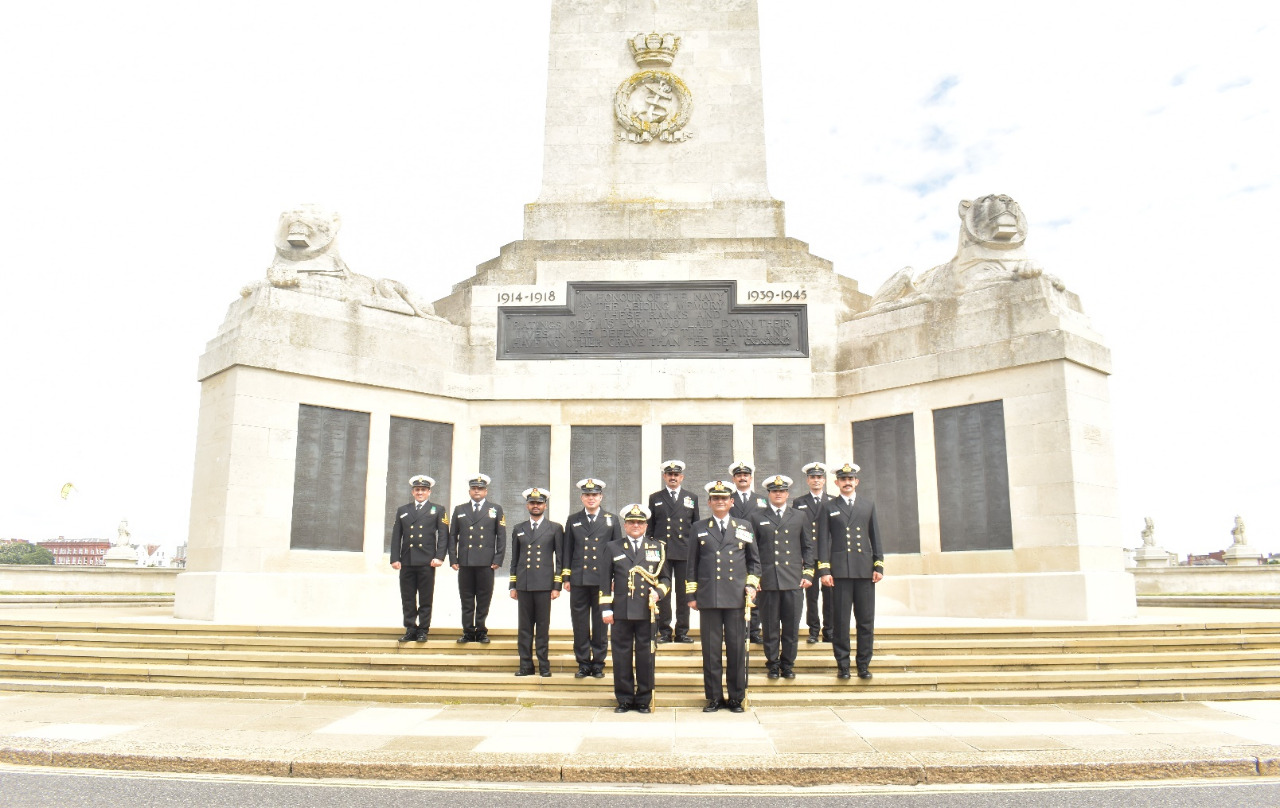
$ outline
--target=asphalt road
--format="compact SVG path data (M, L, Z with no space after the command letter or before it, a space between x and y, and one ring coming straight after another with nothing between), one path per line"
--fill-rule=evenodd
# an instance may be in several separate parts
M1019 787L872 788L855 791L836 787L798 790L673 787L608 787L538 784L497 786L484 784L319 781L116 773L0 767L0 804L8 808L68 808L110 806L145 808L174 806L280 808L393 808L513 808L554 803L559 808L597 808L606 801L634 808L741 808L746 797L754 808L779 808L798 805L812 808L1082 808L1100 806L1134 808L1280 808L1280 780L1046 787Z

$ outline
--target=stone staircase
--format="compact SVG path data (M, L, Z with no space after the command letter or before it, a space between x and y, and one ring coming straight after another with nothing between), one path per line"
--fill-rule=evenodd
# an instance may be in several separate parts
M426 644L397 644L398 630L222 626L122 620L89 622L7 619L0 622L0 689L127 694L426 702L509 703L600 706L612 703L611 678L578 680L568 631L551 632L552 678L514 677L517 657L513 630L491 630L492 644L456 644L457 631L440 630ZM812 705L1039 703L1273 698L1280 689L1280 618L1276 622L1084 626L879 628L870 681L836 679L830 644L801 645L796 680L766 680L761 646L752 646L750 696L754 705ZM700 645L659 645L657 697L665 706L698 705L702 700Z

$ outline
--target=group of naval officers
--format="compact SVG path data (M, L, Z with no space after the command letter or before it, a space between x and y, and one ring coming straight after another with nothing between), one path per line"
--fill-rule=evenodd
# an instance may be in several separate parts
M561 524L546 518L548 491L535 487L522 491L528 518L512 526L508 596L517 602L519 667L515 675L549 677L548 640L551 602L568 593L578 678L604 678L604 664L611 648L616 712L651 712L657 643L690 643L690 611L698 611L707 712L745 710L748 642L763 645L768 679L794 679L802 614L807 615L808 643L830 642L839 679L871 679L876 582L883 578L884 566L874 504L856 493L861 468L848 462L833 471L839 495L828 495L828 468L820 461L804 466L809 492L791 500L792 479L777 473L764 479L765 497L753 491L753 466L740 460L728 467L729 478L704 485L710 516L701 515L698 493L683 486L685 462L670 459L662 464L663 488L649 496L647 504L628 503L616 514L602 508L606 482L592 477L577 482L582 507ZM446 563L457 572L463 624L458 643L490 643L486 622L494 590L494 573L505 563L507 522L501 505L487 499L491 477L478 473L468 482L469 499L451 511L429 501L435 481L425 474L410 478L413 501L398 508L391 531L390 565L398 571L405 632L399 642L426 642L430 630L435 570ZM856 636L851 663L851 623Z

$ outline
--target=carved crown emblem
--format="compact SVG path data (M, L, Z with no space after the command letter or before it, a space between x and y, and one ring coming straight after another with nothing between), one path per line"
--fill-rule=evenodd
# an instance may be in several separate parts
M672 64L679 49L681 38L670 33L660 34L656 33L637 34L629 43L636 64L641 67L668 66Z

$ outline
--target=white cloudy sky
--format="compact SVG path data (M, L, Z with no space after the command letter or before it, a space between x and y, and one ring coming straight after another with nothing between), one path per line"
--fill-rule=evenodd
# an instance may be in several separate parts
M485 2L89 2L10 3L0 33L0 214L4 285L0 537L107 536L127 516L137 540L173 544L185 539L198 397L195 363L241 286L264 275L278 212L301 202L320 202L343 213L342 254L356 272L399 279L434 298L521 235L521 209L539 190L549 2ZM904 264L922 270L952 257L958 200L1001 191L1019 200L1030 221L1029 251L1076 292L1114 352L1112 395L1125 536L1136 544L1144 515L1153 516L1161 544L1181 552L1221 549L1237 513L1245 518L1253 545L1280 551L1272 313L1278 285L1280 3L1095 2L1000 4L760 0L771 193L787 203L788 231L870 291ZM80 489L69 505L57 497L67 480Z

